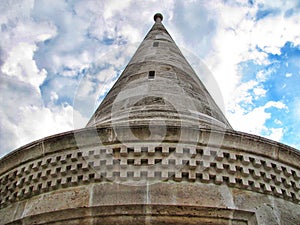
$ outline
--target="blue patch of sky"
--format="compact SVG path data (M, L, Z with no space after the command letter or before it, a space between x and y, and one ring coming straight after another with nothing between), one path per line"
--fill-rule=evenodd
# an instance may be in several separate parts
M113 38L108 37L107 33L104 33L104 37L101 39L100 39L96 36L88 31L86 34L86 38L92 40L92 41L94 40L99 43L102 44L107 45L111 45L115 43L115 39Z
M89 67L77 72L77 74L72 75L72 77L61 76L61 74L53 72L48 62L47 57L47 52L52 50L51 49L52 44L48 43L53 40L49 40L49 42L40 43L38 50L35 54L35 59L37 63L38 68L44 68L48 71L48 75L45 81L40 87L43 100L45 105L52 104L51 97L51 92L54 91L58 94L59 98L54 103L60 105L66 103L72 105L77 88L80 83L82 78L88 75L91 82L95 83L99 83L96 76L100 71L108 68L113 65L108 63L100 64L95 63L90 65ZM116 72L113 78L108 80L116 80L120 75L123 68L113 68ZM61 68L61 72L65 72L72 71L72 68L65 66ZM99 97L104 97L107 93L106 93ZM121 53L118 57L122 57ZM99 91L98 89L93 91Z
M300 132L299 123L300 121L295 111L300 105L294 105L298 98L299 101L300 91L299 87L300 81L300 76L299 72L300 68L300 46L294 46L292 42L287 42L281 50L281 55L270 55L271 60L273 58L280 61L280 66L278 69L279 76L275 81L284 85L284 88L277 86L278 88L273 91L278 93L276 94L283 96L284 103L288 106L289 110L284 116L283 121L286 126L285 128L289 132L285 132L283 140L289 143L294 143L294 145L300 147L299 138ZM285 75L290 74L289 77Z
M48 74L50 72L52 67L49 64L49 58L48 58L50 54L52 46L53 46L53 39L52 39L45 40L47 41L37 43L37 50L34 54L33 58L35 61L39 69L43 68L47 70Z
M270 54L268 59L275 61L278 67L276 73L272 77L274 89L273 88L274 93L278 93L280 95L284 96L289 95L286 97L293 98L296 94L300 95L300 91L298 86L294 84L299 84L300 80L299 72L300 52L299 46L294 46L291 42L287 42L281 50L281 55L274 55ZM288 92L286 90L292 90Z
M272 71L266 81L262 83L268 91L266 96L266 100L278 101L291 98L295 92L299 92L295 86L295 82L299 81L299 76L296 76L299 74L300 50L297 46L295 47L291 42L287 42L281 50L281 54L269 54L268 59L270 60L270 64L266 66L256 64L254 60L243 62L239 64L240 71L243 75L241 79L242 82L247 82L251 80L256 80L256 76L258 72L262 70L265 72ZM287 85L292 85L290 86L287 89ZM285 91L287 90L294 90L292 91Z
M67 4L67 10L69 11L74 15L76 15L77 14L74 8L75 8L76 1L72 0L65 0L65 1Z
M72 71L72 68L65 66L64 65L62 69L63 71L64 72Z
M44 104L47 105L51 102L51 88L50 86L52 82L50 79L46 79L40 87L41 94Z
M255 5L254 4L254 0L248 0L248 4L251 6Z
M294 9L292 8L290 9L286 11L285 10L284 17L287 18L291 17L294 13Z
M5 24L1 24L1 28L0 31L2 32L6 32L8 30L8 26Z
M250 61L246 61L239 63L238 67L239 69L239 73L242 74L241 81L243 83L247 82L251 80L255 80L256 76L258 72L265 68L265 66L257 64L254 60L248 60Z
M257 65L253 60L246 61L239 64L239 71L243 76L241 80L244 83L252 80L256 81L256 76L259 71L270 72L270 73L266 80L261 83L267 91L265 96L253 100L254 106L257 107L265 105L268 101L282 101L287 107L287 109L280 109L273 107L266 109L266 112L271 113L272 117L266 121L265 126L275 128L280 128L283 126L275 121L282 121L284 125L284 134L281 142L291 144L299 148L300 146L299 140L300 132L299 124L300 120L295 112L295 107L300 107L294 104L298 98L299 100L300 92L299 86L300 82L300 46L294 46L292 42L287 42L281 49L280 54L268 54L268 59L270 62L267 66ZM253 106L241 103L242 108L248 109ZM249 94L254 95L253 90L249 90Z
M44 103L46 106L52 102L51 100L51 96L53 91L57 93L59 97L56 101L55 104L60 105L66 103L72 105L74 96L78 85L78 81L76 78L70 77L54 76L56 77L47 78L47 79L40 87L41 92Z
M223 4L238 6L243 6L241 5L247 4L251 6L254 4L254 0L248 0L248 3L247 1L241 2L243 1L229 0L222 0Z
M50 74L48 70L48 75L46 79L40 87L41 93L44 103L47 107L48 104L53 104L53 101L51 99L52 92L55 92L58 96L59 97L55 102L55 104L60 105L67 103L72 106L74 97L76 94L77 88L79 84L82 77L88 72L87 69L84 69L71 76L63 76L59 74L50 72ZM72 69L66 66L62 68L62 72L71 71L72 71Z
M102 40L102 43L106 45L112 45L115 41L115 39L113 38L104 37Z
M104 37L101 39L100 39L93 34L88 31L87 30L86 37L87 39L92 41L96 41L98 45L99 44L106 45L108 46L113 45L126 45L128 43L127 39L120 35L119 36L115 35L114 37L109 37L107 33L104 33Z
M268 17L272 16L276 16L276 15L280 14L281 10L278 8L270 8L266 9L259 9L256 14L256 19L257 21L263 19L268 16Z
M269 113L273 116L272 117L266 120L265 125L268 127L278 128L282 127L282 125L275 121L283 121L285 120L285 116L288 111L287 109L283 109L275 107L272 107L265 109L265 112Z

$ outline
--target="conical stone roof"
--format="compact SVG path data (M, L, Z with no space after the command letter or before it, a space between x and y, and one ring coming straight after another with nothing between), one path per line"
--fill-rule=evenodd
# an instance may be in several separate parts
M88 123L87 127L97 126L126 125L147 125L151 124L173 126L192 126L200 128L227 129L231 129L231 126L211 96L181 52L168 32L161 22L163 18L161 14L154 15L155 23L142 42L119 78L96 111Z

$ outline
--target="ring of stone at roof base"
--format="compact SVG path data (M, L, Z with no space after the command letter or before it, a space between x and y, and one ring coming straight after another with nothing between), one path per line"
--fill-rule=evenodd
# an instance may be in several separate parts
M213 154L208 156L209 157L210 157L212 161L216 155L215 153L222 143L224 135L224 133L226 129L224 127L224 130L220 132L215 133L211 132L208 139L207 144L208 147L204 147L204 151L210 154ZM80 147L85 145L85 140L81 136L77 136L75 132L75 138L80 150L85 151L84 147L82 148ZM146 183L138 182L125 182L127 181L121 183L126 183L132 185L143 185ZM96 137L98 135L96 127L90 127L89 129L93 132ZM174 106L176 106L176 101L174 103L174 100L170 99L166 99L166 103L167 102L171 103ZM80 86L84 86L84 82L89 82L89 80L83 79L82 78ZM208 72L210 73L206 66L205 66L199 58L197 58L201 65L205 67ZM206 151L206 148L211 148L210 147L210 145L214 145L214 150L212 151L209 149ZM101 141L99 138L99 142L98 147L103 146L105 146ZM177 106L178 107L173 107L175 108L177 112L181 112L180 107ZM123 92L122 92L118 95L118 99L119 98L125 94L127 94ZM196 110L196 106L195 108L193 101L189 104L194 107L191 107ZM165 130L166 129L163 129L159 131L163 134ZM117 131L117 126L113 126L114 130ZM199 85L200 85L198 80L193 80ZM145 95L143 98L143 96L136 101L137 102L145 97ZM115 111L116 107L116 104L112 105L115 107L112 111ZM207 168L207 166L202 166L203 170ZM143 88L142 89L141 93L147 89ZM218 84L213 87L218 88ZM130 114L127 114L128 119L130 116ZM181 91L186 92L179 87ZM126 140L123 140L123 143L126 143ZM197 139L194 145L195 147L197 144L196 145ZM161 96L157 96L155 97L161 98ZM213 119L212 122L212 126L214 122L214 120ZM75 97L74 102L76 102L76 98ZM128 122L128 127L130 127L130 125ZM133 136L137 137L133 133ZM183 140L179 140L179 144L181 141ZM128 146L132 145L128 143ZM137 92L133 93L136 94ZM114 116L111 117L114 118ZM152 183L154 183L153 180Z
M215 149L221 146L225 130L223 133L215 135L212 132L208 140L208 146L213 143ZM116 102L120 101L122 102L124 96L131 95L136 96L138 92L139 94L148 89L144 86L140 86L140 91L135 90L132 94L127 92L125 87L125 92L120 92L116 99ZM176 84L172 84L173 89L177 87L180 92L185 93L184 97L181 101L186 103L193 107L189 107L196 111L196 107L192 101L189 102L189 98L183 89ZM167 102L172 105L176 112L180 112L183 106L178 106L177 102L167 97L161 98L165 96L159 96L152 96L157 97L163 99ZM82 148L80 147L85 145L85 139L75 133L75 137L78 147L79 145L79 150L85 151L84 147ZM125 183L131 185L145 185L145 182L131 181L113 181L118 182ZM88 129L95 133L93 134L96 136L98 135L96 126ZM140 95L140 96L135 103L137 103L142 100L149 95ZM113 104L113 108L112 112L119 111L117 104ZM126 142L126 140L122 140L122 144L129 145L127 146L132 146L132 143ZM118 134L118 126L114 125L113 128L116 134ZM101 141L101 139L99 139L98 147L105 146ZM195 137L194 147L196 147L197 143L199 137ZM84 86L84 83L89 81L83 78L82 81L81 86ZM167 129L160 129L161 137ZM130 134L134 137L137 138L136 141L140 141L136 134L132 133ZM212 161L216 155L216 154L205 157L210 157ZM217 151L212 151L203 149L210 154ZM125 117L130 118L130 113L127 113ZM150 181L152 184L161 180ZM205 165L201 167L203 170L207 168ZM128 125L129 129L131 126L128 119ZM182 143L182 140L179 140L178 145ZM201 65L205 66L199 58ZM113 120L116 119L113 114L112 116ZM200 81L194 80L199 86L198 82ZM151 123L150 125L150 132L151 130ZM131 128L129 131L133 131ZM181 134L180 137L184 137ZM75 97L74 103L76 99Z
M128 105L126 105L126 99L136 97L134 104L144 100L145 98L149 97L148 88L148 83L141 81L139 83L139 79L134 81L139 85L133 85L132 83L130 84L137 87L133 89L122 88L124 89L117 96L113 104L111 117L112 119L112 126L115 132L117 137L122 137L122 135L118 135L118 125L117 121L119 120L117 112L121 111L122 108L128 108ZM178 89L178 93L185 93L177 96L176 100L163 92L154 94L151 91L151 96L158 99L162 99L166 102L172 105L176 112L180 112L184 111L185 107L177 103L180 102L185 102L185 106L189 106L189 109L196 110L194 103L189 97L187 93L180 86L175 83L172 83L172 89ZM219 133L216 135L212 132L208 140L208 145L214 145L216 149L221 145L223 140L224 132ZM133 132L133 129L128 129L130 133L130 141L128 141L128 134L126 137L127 139L118 139L122 144L128 147L132 147L132 143L136 143L141 141L137 135ZM151 183L155 183L161 181L159 178L158 180L144 181L127 181L121 182L130 185L143 185ZM184 142L186 133L182 133L184 129L180 129L181 131L180 137L176 145L178 148L186 145L185 140ZM204 156L209 158L212 162L216 156L216 151L212 151L204 149L205 153L211 154ZM200 134L194 138L193 144L189 143L190 147L196 148L199 141ZM123 115L127 120L123 120L126 122L126 126L131 128L130 119L130 114L129 110L125 116ZM163 143L164 136L162 135L159 143L156 137L156 147ZM166 123L165 122L165 128L161 129L161 134L168 130ZM200 170L204 170L210 165L202 165ZM177 167L177 171L179 171L186 165L184 164L181 165L183 166ZM172 153L165 158L169 158L171 157L176 153ZM156 164L148 167L161 166ZM185 121L182 117L180 121ZM142 141L148 142L144 138ZM147 139L151 140L151 136ZM173 75L177 76L176 73ZM177 114L180 116L180 113Z
M126 130L129 132L124 139L121 139L123 135L119 135L119 125L117 120L119 120L117 112L122 111L121 108L128 108L125 99L130 98L135 98L135 102L131 104L139 103L149 96L148 89L148 83L142 82L143 84L137 86L134 90L125 88L117 95L113 104L111 117L112 119L112 126L115 132L118 139L123 145L127 147L132 147L133 143L144 142L151 142L151 140L155 139L155 144L153 143L156 147L162 144L166 134L167 130L167 125L164 121L160 120L158 124L154 124L154 126L151 126L151 120L149 126L150 136L142 138L135 134L132 128L130 111L122 114L124 118L125 126L131 129ZM156 98L161 99L166 102L170 105L178 112L183 111L180 105L173 99L168 95L164 93L151 93L151 96ZM160 179L150 181L146 179L141 181L134 181L130 180L120 181L120 183L131 185L147 185L145 184L160 182ZM188 99L190 98L186 98L181 100L183 102L189 103L190 106L193 106L193 102ZM181 92L183 91L181 87L176 84L172 84L173 90L177 88ZM161 162L155 164L152 166L145 166L149 169L154 167L161 166ZM183 140L179 139L176 146L184 145ZM174 153L168 155L167 158L171 157L176 153L172 152ZM183 137L184 135L180 129L180 137ZM138 79L133 82L139 83L141 78ZM155 134L159 130L159 135ZM180 170L184 165L177 169ZM176 97L182 98L181 95ZM159 129L155 128L159 125ZM156 137L160 136L160 140ZM124 122L121 126L124 127ZM196 107L191 107L194 108L196 111ZM152 130L156 129L156 132ZM195 144L198 142L195 140ZM155 135L155 138L153 136Z

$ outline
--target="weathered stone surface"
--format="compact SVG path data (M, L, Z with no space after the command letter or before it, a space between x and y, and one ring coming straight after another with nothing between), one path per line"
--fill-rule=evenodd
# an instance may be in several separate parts
M299 165L293 162L286 162L284 158L280 160L272 155L261 154L260 149L253 149L248 145L246 134L235 132L226 132L223 140L235 140L240 136L233 149L229 148L231 143L227 141L217 148L210 142L205 141L206 145L202 145L208 135L212 131L198 130L202 137L198 144L189 141L186 134L180 143L170 142L168 138L173 141L180 132L172 132L162 143L152 142L127 142L127 146L115 141L104 145L95 143L91 146L89 141L94 139L89 129L79 131L86 137L86 145L81 144L80 148L70 145L65 150L63 144L53 152L49 150L47 155L35 156L24 163L8 168L0 175L1 185L1 208L0 212L1 224L5 224L11 221L28 221L29 225L34 218L39 218L40 223L47 222L43 218L55 221L53 217L47 215L54 212L61 213L59 218L70 218L70 224L83 220L88 224L94 224L93 220L83 217L90 215L91 211L86 211L81 215L82 219L74 218L69 215L72 211L87 208L110 206L141 205L145 207L154 205L179 206L191 206L209 208L238 210L252 214L256 220L252 224L268 224L267 221L281 221L277 224L297 224L300 218L299 191ZM296 151L279 143L277 152L286 150L299 157ZM273 143L266 140L260 147L276 150ZM131 217L135 219L134 212L121 212L126 214L124 221L132 222ZM123 218L123 216L110 216L105 219L113 221ZM196 223L200 220L196 218L190 220L190 224ZM46 142L55 141L54 137L42 140ZM160 221L172 221L171 217L167 220L168 215ZM30 156L30 147L26 146L25 150ZM138 220L143 222L146 217L141 215ZM75 138L70 134L66 133L65 138ZM95 135L103 134L103 130L95 133ZM248 140L252 140L256 137L251 135ZM152 221L157 221L159 217L155 216ZM16 154L9 158L20 156ZM186 220L179 218L175 221ZM261 218L270 218L265 220Z
M57 211L75 208L88 207L89 205L90 191L88 187L76 187L69 189L54 191L28 199L24 210L22 216L25 217L33 215L40 214L47 212Z
M214 102L163 26L159 22L154 25L118 81L105 99L86 128L51 136L34 142L18 149L4 157L0 161L0 224L135 224L204 224L267 225L271 224L300 225L300 152L290 147L253 135L233 131L226 119Z
M225 117L204 86L175 43L164 27L160 22L156 22L143 41L130 61L118 80L103 101L86 127L105 125L138 125L150 123L163 124L170 126L185 126L185 125L197 127L231 129L230 125ZM149 79L150 70L152 74Z

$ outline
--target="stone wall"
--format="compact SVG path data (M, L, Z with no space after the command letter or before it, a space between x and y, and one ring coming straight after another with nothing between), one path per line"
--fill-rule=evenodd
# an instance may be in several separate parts
M238 224L300 224L300 187L299 152L289 147L260 137L232 131L214 131L172 127L167 129L167 134L163 141L151 140L137 142L134 133L142 133L146 127L124 127L114 131L112 128L84 129L57 135L32 143L9 154L0 161L0 224L17 221L27 224L60 221L54 224L66 223L73 224L77 221L83 221L87 224L98 224L94 221L104 221L108 224L115 224L119 220L132 224L133 219L146 222L148 220L159 224L169 220L171 224L205 224Z

